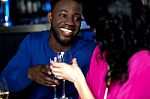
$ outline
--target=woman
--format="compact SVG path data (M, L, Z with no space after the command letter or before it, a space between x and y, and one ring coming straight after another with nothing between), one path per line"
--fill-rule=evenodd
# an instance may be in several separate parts
M89 71L86 77L87 84L84 77L81 71L78 67L76 59L73 59L73 62L71 66L64 63L59 64L59 63L52 62L52 68L53 73L61 79L66 79L73 82L79 94L81 99L150 99L150 81L149 77L150 73L150 40L149 42L150 34L150 29L148 8L144 8L142 4L141 0L100 0L99 3L95 1L94 4L89 0L85 0L85 7L87 11L84 15L94 14L92 15L97 17L92 20L97 20L92 22L88 21L91 24L95 24L96 28L96 41L99 43L95 49L91 60L90 67ZM88 10L88 6L93 4L95 12ZM85 19L90 19L90 16L86 17L85 15Z

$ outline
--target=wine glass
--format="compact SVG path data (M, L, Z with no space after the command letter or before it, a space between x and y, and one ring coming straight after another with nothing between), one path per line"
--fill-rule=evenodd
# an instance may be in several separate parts
M54 62L64 62L63 56L64 52L57 53L56 57L55 56L53 60L54 60ZM62 99L62 98L59 98L57 97L57 88L56 88L56 85L51 85L52 87L54 87L54 99ZM52 72L51 75L48 76L53 79L57 79L57 77ZM47 65L47 68L49 68L50 65ZM63 91L63 94L65 94L65 90ZM50 64L51 64L51 58L50 58ZM65 87L64 85L63 87ZM64 88L63 89L64 89ZM64 98L63 99L64 99Z
M64 52L61 52L57 54L57 59L58 61L56 62L65 62L64 56ZM59 99L67 99L65 92L65 80L63 79L62 92L62 97Z
M52 85L50 86L54 88L54 99L58 99L57 94L57 92L56 85ZM48 76L53 79L57 79L57 78L51 71L51 74ZM47 63L46 67L49 68L51 66L48 64ZM54 59L55 63L57 60L56 59L58 58L54 57ZM50 63L51 65L51 57L49 61ZM49 70L50 69L48 69L48 70Z
M0 99L8 99L9 95L9 90L8 89L7 82L4 76L0 76Z
M72 56L70 51L66 51L68 52L61 52L57 53L57 62L64 62L70 64L72 60ZM65 89L66 85L65 83L65 79L63 79L62 88L62 95L60 99L73 99L70 97L66 97Z

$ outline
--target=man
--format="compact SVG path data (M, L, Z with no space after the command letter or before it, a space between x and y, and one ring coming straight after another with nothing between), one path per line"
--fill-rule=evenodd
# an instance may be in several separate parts
M87 70L88 72L91 56L93 51L95 47L95 43L90 41L85 41L81 39L77 36L79 32L81 24L82 9L82 5L79 0L53 0L51 4L52 4L51 14L50 12L51 27L50 31L46 31L39 33L32 33L27 36L23 41L20 46L18 51L16 54L10 61L2 73L6 78L8 83L8 86L10 90L10 92L18 92L22 90L27 88L28 89L28 93L26 93L27 99L53 99L53 87L50 86L56 84L57 86L57 96L61 96L62 94L62 85L60 81L53 79L49 77L49 74L51 74L50 70L48 71L46 66L42 64L50 64L48 59L53 59L59 51L71 51L73 57L77 58L80 67L86 76ZM75 99L79 98L77 92L72 83L66 82L66 96L71 97ZM22 98L24 97L19 97Z

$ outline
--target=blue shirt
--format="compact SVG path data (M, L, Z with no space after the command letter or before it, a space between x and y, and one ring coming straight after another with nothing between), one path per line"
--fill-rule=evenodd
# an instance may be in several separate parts
M6 78L8 82L8 85L10 92L17 92L22 90L25 88L30 86L30 89L29 87L28 91L30 94L28 98L29 99L52 99L54 90L53 87L49 87L41 85L33 81L28 78L28 69L38 64L49 64L49 59L51 58L53 59L56 55L56 54L52 49L48 43L48 40L50 35L50 31L43 31L45 32L35 33L31 33L25 37L25 38L22 42L19 47L19 49L17 52L9 62L7 66L5 68L2 73ZM94 42L90 41L85 41L79 38L77 38L73 47L69 49L71 52L73 57L77 58L78 63L84 74L85 76L87 72L88 71L91 57L94 49L96 45ZM72 99L77 99L78 95L73 83L66 81L66 96L70 96L74 98ZM62 84L59 85L61 86L57 86L57 96L61 96L62 92Z

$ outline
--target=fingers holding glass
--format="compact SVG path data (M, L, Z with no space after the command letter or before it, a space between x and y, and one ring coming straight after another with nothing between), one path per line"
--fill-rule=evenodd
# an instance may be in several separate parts
M73 82L73 78L77 77L76 76L76 72L75 74L76 71L73 69L75 69L72 65L64 63L62 63L52 62L52 66L50 67L53 73L53 74L57 76L57 78L61 79L65 79L69 81Z
M36 66L35 66L29 69L28 73L28 77L36 82L46 86L57 85L60 83L55 79L53 79L48 76L50 73L48 71L46 66L42 65L38 65Z

